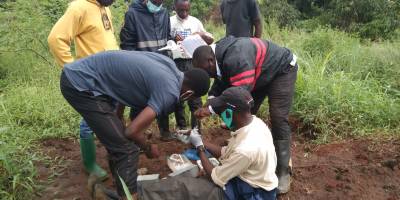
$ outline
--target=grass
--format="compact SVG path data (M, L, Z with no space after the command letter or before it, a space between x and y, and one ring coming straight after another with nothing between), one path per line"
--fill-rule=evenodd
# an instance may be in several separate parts
M368 135L379 134L400 135L400 83L399 79L400 67L394 63L400 59L400 40L372 43L338 31L322 27L311 32L295 29L279 29L275 23L264 24L264 37L291 49L298 55L300 68L296 85L296 91L292 114L314 130L318 142L328 142L331 138L362 137ZM64 11L55 5L66 5L67 0L29 1L17 0L7 4L8 9L0 7L0 18L3 23L0 24L0 48L0 198L5 199L31 199L38 190L35 163L44 159L39 150L38 143L45 138L77 137L78 115L63 99L58 88L60 70L54 63L46 45L46 37L52 25ZM115 29L118 34L123 18L123 13L126 8L121 0L113 8ZM223 26L206 23L206 29L218 39L224 36ZM268 106L266 102L261 109L260 115L265 118L268 113ZM216 123L216 119L210 119L203 122L207 127Z

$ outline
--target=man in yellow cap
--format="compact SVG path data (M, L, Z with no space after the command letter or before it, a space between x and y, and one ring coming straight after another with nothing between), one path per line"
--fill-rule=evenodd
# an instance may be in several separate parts
M72 62L77 59L83 58L102 51L119 49L115 38L110 9L108 8L115 0L75 0L70 3L68 8L64 14L53 27L48 37L48 42L50 50L58 64L62 67L66 64ZM94 175L99 179L104 181L107 177L107 172L96 164L96 151L93 136L93 132L84 120L81 120L80 127L80 142L82 158L85 169L90 174ZM75 57L73 56L71 48L73 42L75 46Z

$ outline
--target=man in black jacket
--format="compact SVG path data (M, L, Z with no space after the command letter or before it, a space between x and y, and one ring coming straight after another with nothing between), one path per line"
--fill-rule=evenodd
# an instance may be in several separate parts
M168 40L173 38L170 35L170 18L167 9L162 7L163 0L136 0L131 5L125 15L125 21L120 33L120 38L121 42L120 46L122 50L148 51L153 52L157 52L161 54L167 55L166 51L158 51L158 49L166 46ZM158 117L158 124L160 131L161 139L166 141L172 139L171 133L169 131L169 122L168 115ZM131 118L135 115L135 111L131 110Z
M120 47L124 50L128 50L145 51L156 52L162 47L166 46L168 40L171 39L170 32L170 20L169 15L167 9L162 7L163 0L137 0L131 4L128 10L125 15L125 21L120 33L120 38L121 42Z
M288 49L279 46L269 41L263 40L256 38L237 38L230 36L218 41L214 50L211 46L202 46L195 50L193 57L193 66L206 70L210 76L214 78L214 83L209 93L209 99L218 96L226 89L233 86L237 86L242 87L250 91L254 99L254 107L251 109L253 114L257 113L266 96L268 96L273 138L277 157L277 168L276 172L279 180L278 193L285 193L289 191L290 185L290 171L289 167L290 153L291 131L288 121L288 117L294 93L297 70L296 56ZM196 111L197 117L204 117L211 114L212 111L207 106Z

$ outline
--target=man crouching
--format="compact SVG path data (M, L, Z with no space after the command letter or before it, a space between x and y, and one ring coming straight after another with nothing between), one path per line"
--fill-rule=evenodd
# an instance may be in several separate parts
M208 107L200 109L195 113L196 117L201 118L209 116L212 114L218 114L231 131L231 137L227 146L222 147L202 140L201 136L194 131L190 136L190 142L196 147L203 166L207 174L210 175L214 183L224 189L225 199L231 200L238 199L276 200L276 189L278 185L278 179L275 173L277 162L275 150L271 133L266 124L260 119L252 115L250 110L253 103L253 99L250 93L246 90L240 87L233 87L226 90L218 97L209 100ZM206 156L205 149L206 149L221 162L220 166L214 167Z

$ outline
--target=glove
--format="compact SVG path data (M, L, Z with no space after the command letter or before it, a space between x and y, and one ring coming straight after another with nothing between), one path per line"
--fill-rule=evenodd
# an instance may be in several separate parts
M197 128L196 128L192 130L190 134L189 139L190 143L197 148L198 147L203 145L203 142L200 134L199 133Z

